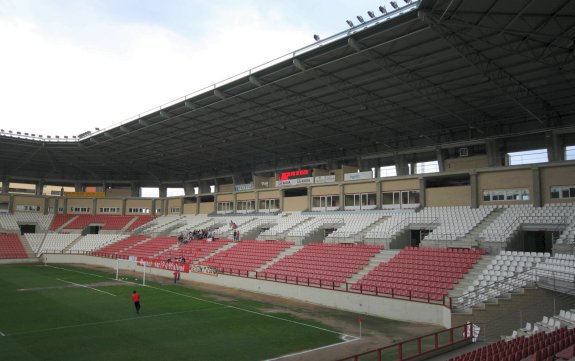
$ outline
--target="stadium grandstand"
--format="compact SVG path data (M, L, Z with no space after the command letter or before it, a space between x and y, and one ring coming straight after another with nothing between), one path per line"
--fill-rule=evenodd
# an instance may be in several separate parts
M0 132L0 263L82 264L115 269L124 260L180 262L191 266L181 279L273 295L367 315L439 326L447 330L450 342L418 350L415 356L440 360L536 360L573 359L575 341L575 2L568 0L397 0L397 8L384 9L343 31L276 60L123 123L66 140ZM341 354L341 360L360 360L398 348L400 360L402 343L366 351L364 356ZM146 271L170 279L173 271L149 266ZM141 197L143 187L159 187L159 197ZM183 188L183 196L167 196L170 188Z

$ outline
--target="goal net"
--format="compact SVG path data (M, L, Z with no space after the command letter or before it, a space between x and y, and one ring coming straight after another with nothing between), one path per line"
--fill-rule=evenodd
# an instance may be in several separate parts
M150 272L145 262L138 261L134 259L117 259L115 271L115 276L116 280L131 283L146 285L146 274Z

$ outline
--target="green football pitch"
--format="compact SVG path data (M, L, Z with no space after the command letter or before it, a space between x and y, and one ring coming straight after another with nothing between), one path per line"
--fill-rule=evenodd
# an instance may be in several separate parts
M268 314L261 312L267 305L247 300L216 301L208 294L193 289L166 284L149 283L145 286L114 280L114 274L64 266L22 265L2 265L0 269L0 359L9 361L51 360L55 361L76 360L121 361L132 360L262 360L342 342L343 335L314 321L302 320L286 314ZM133 289L141 294L142 313L137 315L130 297Z

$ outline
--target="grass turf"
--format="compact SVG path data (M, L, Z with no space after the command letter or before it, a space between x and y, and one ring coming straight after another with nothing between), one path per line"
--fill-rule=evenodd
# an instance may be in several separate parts
M260 360L340 342L340 335L313 321L299 320L290 315L264 314L258 310L272 306L254 302L237 300L232 302L212 301L207 294L191 289L169 285L151 284L147 287L116 282L109 284L97 284L103 282L111 282L113 275L77 269L67 266L61 268L33 265L0 266L0 330L5 336L0 336L0 347L2 359L15 361L24 360L62 361L67 360L188 360ZM136 315L130 296L134 288L142 295L141 315ZM76 286L71 283L90 286L98 290Z

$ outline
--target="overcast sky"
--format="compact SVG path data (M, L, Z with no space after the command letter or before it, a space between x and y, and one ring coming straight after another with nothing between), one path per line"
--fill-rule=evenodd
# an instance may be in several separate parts
M346 18L357 23L356 14L367 18L367 9L376 12L379 5L385 5L390 9L389 0L235 0L0 0L0 83L0 129L47 135L74 135L110 126L239 73L313 43L313 33L324 38L347 29Z

